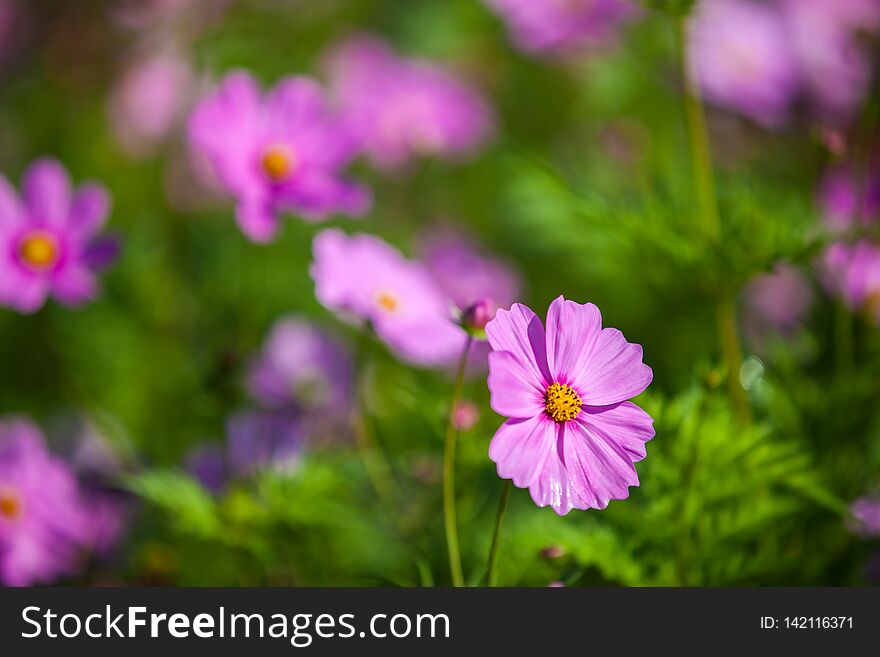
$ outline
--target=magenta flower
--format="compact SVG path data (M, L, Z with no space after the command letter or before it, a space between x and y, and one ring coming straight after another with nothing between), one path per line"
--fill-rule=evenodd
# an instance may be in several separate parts
M386 169L404 166L413 156L425 155L448 159L469 155L483 145L489 134L492 122L492 112L481 93L437 64L425 60L400 58L380 39L369 36L359 36L349 39L335 47L328 57L331 84L341 108L376 166Z
M880 496L876 495L867 495L855 500L851 506L852 519L850 523L850 529L855 533L865 537L875 537L880 536Z
M573 509L605 508L611 499L628 498L628 488L640 483L633 463L646 457L645 443L654 436L653 419L628 399L642 392L652 380L652 370L642 362L642 346L628 343L620 331L602 327L601 313L594 304L578 304L560 297L553 301L548 311L546 332L539 318L528 307L516 303L508 310L500 310L486 328L490 347L488 384L491 394L491 407L498 413L509 418L496 433L490 445L489 456L497 465L498 474L522 488L528 488L537 506L550 506L561 516Z
M288 472L294 469L300 461L304 443L303 434L297 413L283 410L281 411L249 411L240 413L232 417L227 423L228 459L229 472L234 476L245 477L260 471L269 470Z
M813 300L813 292L809 282L801 270L787 263L778 263L773 272L757 276L750 281L744 291L745 310L744 321L746 332L756 346L761 346L769 335L773 333L788 335L803 324L812 306Z
M352 373L349 355L339 342L331 338L326 331L294 317L280 319L273 327L261 353L251 364L247 384L251 396L262 405L269 408L285 408L324 412L337 417L346 415L350 406L352 393Z
M825 287L833 294L838 295L851 310L867 309L873 316L876 323L880 326L880 248L868 240L864 239L852 245L840 243L833 244L826 250L822 260Z
M364 234L349 236L338 230L326 230L316 237L313 246L314 259L311 269L311 275L316 285L316 295L320 303L331 310L352 315L369 323L381 339L403 359L418 365L433 366L447 365L459 357L466 341L466 333L454 322L450 304L435 284L424 265L406 259L395 249L378 238Z
M869 90L877 48L872 51L871 40L880 34L880 4L873 0L782 0L788 31L786 37L797 57L803 76L807 93L823 119L845 124L852 119Z
M478 302L482 302L491 307L509 307L521 293L521 284L519 276L509 265L481 252L475 244L462 235L448 230L429 233L422 245L423 260L440 289L462 313Z
M513 40L519 48L527 52L563 54L588 48L603 47L614 41L621 25L635 13L635 5L627 0L485 0L486 4L505 19L512 33Z
M82 507L76 478L70 468L49 453L38 428L26 420L8 418L0 422L0 583L11 586L26 586L38 583L48 583L74 571L80 547L89 540L90 524Z
M371 199L366 189L343 178L342 171L356 153L356 141L340 120L328 111L322 91L316 82L306 77L288 77L264 96L252 76L242 70L226 75L217 90L201 101L192 114L189 125L190 142L197 151L207 158L221 183L237 202L236 216L242 230L252 241L265 242L273 240L278 228L278 215L283 212L295 212L308 221L320 221L335 213L361 215L369 209Z
M190 90L195 83L189 60L177 49L170 48L141 57L133 62L125 71L112 92L108 109L111 125L118 140L127 153L136 157L142 157L148 154L167 137L170 132L178 126L190 97Z
M833 169L826 173L821 182L819 193L819 200L824 212L824 219L827 226L834 231L846 230L854 227L867 225L880 219L880 171L876 166L871 168L864 180L860 180L854 174L852 165L844 165Z
M713 103L735 110L768 127L777 126L786 119L791 105L799 92L800 76L798 65L790 46L785 24L779 11L773 6L746 0L705 0L700 3L689 25L688 65L691 79L697 83L702 94Z
M25 174L21 200L5 178L0 175L0 303L24 313L31 313L40 309L49 295L65 305L78 306L95 299L98 292L97 272L115 258L118 248L115 240L97 237L109 213L110 200L105 188L95 183L86 183L74 192L65 169L56 160L44 159L34 163Z
M228 465L225 451L217 444L202 444L189 451L184 459L184 469L198 481L206 490L218 495L225 487L229 478Z

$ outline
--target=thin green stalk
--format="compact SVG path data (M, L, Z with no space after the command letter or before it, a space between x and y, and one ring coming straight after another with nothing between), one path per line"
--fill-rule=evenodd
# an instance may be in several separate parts
M486 579L487 586L491 587L496 586L496 568L500 544L501 531L506 513L510 492L512 487L511 480L506 480L505 479L497 512L493 536L488 559Z
M455 411L460 399L469 354L473 338L468 336L460 359L453 389L445 436L443 470L443 486L444 518L451 576L454 587L464 587L464 580L461 560L456 513L455 490L455 460L458 432L455 426L454 417Z
M686 17L679 17L676 22L680 48L680 57L685 118L687 127L698 217L704 234L711 245L718 246L721 240L721 222L717 201L709 140L703 104L698 94L694 93L690 83L687 67ZM716 312L718 336L721 353L727 374L729 399L736 415L743 423L751 420L751 411L747 395L739 382L739 370L742 360L742 350L738 333L735 300L729 293L721 293L718 298Z
M362 373L366 356L366 350L370 337L370 330L368 326L360 334L356 349L355 358L358 374L356 382L356 405L353 423L355 443L369 479L379 498L390 514L397 520L395 513L395 501L400 498L397 494L397 486L384 452L373 434L367 414Z
M708 133L703 105L699 96L694 93L690 83L687 67L685 17L677 19L678 34L680 46L680 59L685 118L687 126L690 155L698 212L698 219L706 236L714 242L721 238L721 224L717 206Z

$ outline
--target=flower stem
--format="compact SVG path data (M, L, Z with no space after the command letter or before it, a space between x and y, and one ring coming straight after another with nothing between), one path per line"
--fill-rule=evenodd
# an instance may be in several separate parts
M464 580L460 552L456 511L454 474L455 470L455 460L458 431L455 426L454 417L456 408L459 402L469 354L473 338L468 336L462 352L453 389L445 436L443 470L443 495L445 528L451 576L454 587L464 587Z
M487 586L491 587L496 586L496 568L498 555L500 544L501 531L507 508L512 485L510 480L505 480L499 502L491 545L488 560L486 579Z
M694 92L687 70L687 48L686 17L679 17L676 22L679 45L679 55L683 88L682 90L697 208L697 217L703 233L711 245L720 245L722 232L715 187L710 145L703 104L698 94ZM752 417L748 397L739 382L739 370L742 360L742 352L737 325L735 297L728 293L720 293L716 309L718 337L723 361L727 372L728 392L731 405L740 421L748 423Z
M686 51L686 24L684 16L676 20L680 47L680 58L684 109L687 128L693 179L695 187L698 214L697 218L703 229L704 234L712 241L716 241L720 238L721 226L716 200L708 133L703 105L699 96L695 94L689 81Z
M736 321L735 300L728 298L723 298L718 302L717 311L717 319L719 335L723 359L727 367L727 377L728 391L731 404L738 419L744 423L749 423L751 419L751 409L748 398L739 378L740 365L742 361L742 351L738 335Z
M356 401L353 423L355 443L369 479L380 501L395 520L399 520L394 514L397 486L390 467L382 449L374 435L369 420L364 391L364 378L362 373L367 357L367 350L370 338L370 329L365 327L358 339L354 360L357 368L355 397Z

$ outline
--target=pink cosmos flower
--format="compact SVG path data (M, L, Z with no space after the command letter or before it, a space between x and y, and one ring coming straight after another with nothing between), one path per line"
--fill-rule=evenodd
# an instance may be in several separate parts
M869 44L880 32L880 4L874 0L781 0L788 29L787 39L796 55L810 99L823 118L841 124L851 120L869 89L876 52Z
M746 332L754 346L761 347L769 336L774 333L789 335L804 322L812 306L813 300L813 292L809 282L801 270L790 264L782 262L777 264L773 272L754 277L748 284L743 293L745 304L744 321Z
M491 307L509 307L521 293L521 281L514 269L506 263L485 254L470 240L460 233L447 229L431 231L422 243L423 259L438 286L460 311L466 311L479 301L486 301Z
M523 51L541 53L565 53L578 50L604 46L613 41L620 26L635 13L635 6L627 0L485 0L486 4L507 21L516 45Z
M252 75L242 71L227 74L216 91L201 101L192 114L189 125L190 142L197 151L207 158L224 188L237 200L236 216L242 230L252 241L265 242L273 240L278 228L278 214L287 211L297 213L306 220L319 221L334 213L361 215L369 209L371 199L366 189L343 178L342 171L356 153L356 143L349 131L327 108L322 90L315 81L305 77L287 77L264 96Z
M702 94L713 103L735 110L768 127L778 126L787 116L791 105L799 91L800 79L798 64L790 47L784 22L780 13L775 7L750 0L703 0L699 5L689 24L688 65L691 79L697 83Z
M469 431L476 426L480 418L480 411L478 406L473 402L469 400L461 400L456 404L452 414L452 422L455 430L463 433Z
M352 393L352 373L349 355L340 343L319 327L290 315L277 321L272 328L261 353L252 363L249 371L247 385L250 395L263 406L276 409L281 408L326 412L332 415L345 416L349 409Z
M118 248L116 241L108 238L99 238L98 234L109 213L110 200L105 188L95 183L87 183L74 191L67 173L59 162L44 158L34 163L25 174L21 199L4 177L0 176L0 303L24 313L32 313L41 308L49 294L64 305L77 306L93 300L98 292L97 271L108 265L115 258Z
M826 173L821 182L819 193L819 200L824 213L824 219L827 226L834 231L846 230L858 225L864 226L880 219L880 170L875 166L871 168L865 180L860 180L854 174L853 168L851 164L837 167Z
M46 448L40 430L24 419L8 418L0 422L0 583L11 586L26 586L38 583L48 583L74 570L80 547L89 540L90 523L81 506L76 477L64 463L50 454Z
M822 259L822 265L825 287L833 294L838 296L853 310L867 309L873 316L875 322L880 326L880 248L868 240L864 239L852 245L841 243L832 244L825 252Z
M485 143L491 129L492 113L486 101L480 92L437 64L425 60L400 58L381 40L371 36L362 35L348 39L332 49L328 57L328 65L331 84L341 108L376 166L386 169L402 167L415 155L428 155L446 159L469 155Z
M573 509L605 508L611 499L627 499L630 487L640 483L633 463L646 457L645 443L654 436L653 419L639 407L626 400L642 392L652 380L652 369L642 362L642 346L628 343L620 331L602 327L601 314L595 304L579 304L559 297L551 303L547 316L546 332L539 318L527 307L516 303L508 310L500 310L485 329L493 351L489 357L489 386L493 411L509 418L496 433L489 447L489 457L496 463L499 476L513 480L514 485L528 489L537 506L550 506L561 516Z
M423 265L406 259L399 252L379 238L364 234L349 236L338 230L326 230L315 238L313 246L314 258L310 273L316 285L316 298L328 309L352 315L370 323L377 335L403 359L418 365L441 366L454 362L462 352L466 338L464 331L454 323L450 305Z
M851 506L852 521L850 523L850 528L853 532L865 537L873 537L880 536L880 495L867 495L855 500Z
M126 69L111 95L108 108L111 126L122 147L132 156L142 157L150 153L178 125L190 96L190 90L194 84L194 76L188 59L178 48L167 48L162 50L139 57Z

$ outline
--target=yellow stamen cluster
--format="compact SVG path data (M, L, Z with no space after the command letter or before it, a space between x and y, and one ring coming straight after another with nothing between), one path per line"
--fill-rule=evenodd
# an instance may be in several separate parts
M0 491L0 518L8 520L15 520L21 515L22 507L20 500L12 491Z
M57 262L59 249L56 240L49 234L41 231L37 231L27 235L20 244L19 249L19 255L22 261L29 266L35 269L46 269L51 267Z
M292 150L288 147L280 145L275 145L266 149L261 159L261 166L263 171L268 178L275 182L281 182L288 178L294 172L296 165L296 160Z
M380 310L389 313L394 313L400 308L400 302L397 296L393 293L384 289L376 295L376 304Z
M547 388L545 395L545 410L550 417L557 422L566 422L575 418L579 414L582 404L582 400L575 390L570 386L556 382Z

